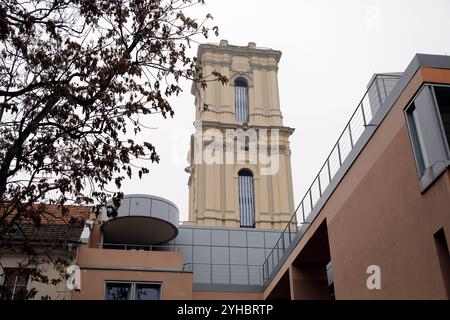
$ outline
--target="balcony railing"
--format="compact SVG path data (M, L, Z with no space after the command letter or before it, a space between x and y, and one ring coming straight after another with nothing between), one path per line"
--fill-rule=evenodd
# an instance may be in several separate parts
M129 250L134 251L160 251L177 252L182 251L181 247L183 246L181 245L170 244L162 245L146 245L128 244L106 243L100 243L99 242L98 247L104 249Z
M305 232L314 217L310 215L328 187L333 181L338 171L342 166L353 149L367 128L377 126L372 121L374 116L382 106L400 78L401 74L381 74L374 77L367 90L327 158L297 207L292 217L280 236L274 247L267 256L262 268L263 276L263 283L265 283L273 277L281 260L299 232Z
M242 285L250 285L263 286L262 264L231 264L209 263L185 263L184 270L193 272L193 282L196 284L219 284Z

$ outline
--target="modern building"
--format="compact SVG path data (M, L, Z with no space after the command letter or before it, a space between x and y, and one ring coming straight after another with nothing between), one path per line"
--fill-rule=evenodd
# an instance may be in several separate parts
M293 218L298 225L294 238L286 229L264 264L265 279L263 293L263 299L423 299L450 299L450 258L449 251L450 213L449 135L450 129L450 57L417 54L403 74L382 75L382 79L388 76L391 88L385 99L374 109L374 93L380 88L375 77L310 188L299 205Z
M262 276L262 263L280 235L280 231L265 229L183 226L178 223L178 208L168 200L153 196L136 194L125 196L118 211L118 216L112 220L108 218L106 212L93 225L87 243L80 245L77 255L77 263L81 272L81 290L72 294L72 299L111 299L115 298L140 299L147 297L166 299L198 299L211 298L224 299L231 298L254 299L261 298Z
M80 289L61 298L87 299L450 299L450 259L449 250L450 214L450 135L450 56L416 55L404 73L378 74L373 76L364 95L301 202L293 207L289 137L294 130L283 125L279 102L276 70L281 52L257 47L252 43L245 47L231 46L224 40L218 45L200 45L198 55L204 74L217 70L231 79L227 85L211 84L205 89L193 85L192 91L196 99L196 132L192 137L189 158L189 221L180 225L178 207L168 200L145 194L126 195L115 218L108 217L107 210L98 219L86 218L87 223L77 242L75 263L79 268Z

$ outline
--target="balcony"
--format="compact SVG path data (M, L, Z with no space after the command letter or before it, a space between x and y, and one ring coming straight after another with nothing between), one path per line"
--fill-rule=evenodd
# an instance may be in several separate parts
M117 244L154 245L165 243L175 238L178 234L179 212L175 204L165 199L156 196L136 194L125 195L118 210L117 218L109 218L104 210L102 214L102 222L101 229L104 243Z

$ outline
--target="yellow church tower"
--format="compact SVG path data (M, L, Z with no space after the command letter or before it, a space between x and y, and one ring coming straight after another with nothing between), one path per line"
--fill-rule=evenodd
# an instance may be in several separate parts
M277 73L281 52L266 48L258 48L251 42L246 46L230 45L225 39L218 44L203 44L199 46L197 56L204 76L216 71L230 79L226 85L217 81L208 83L206 89L194 81L191 92L195 96L196 118L194 124L196 131L191 138L190 152L188 156L189 166L185 169L189 174L189 220L186 225L279 229L284 228L294 212L294 208L289 139L294 129L284 126L280 106Z

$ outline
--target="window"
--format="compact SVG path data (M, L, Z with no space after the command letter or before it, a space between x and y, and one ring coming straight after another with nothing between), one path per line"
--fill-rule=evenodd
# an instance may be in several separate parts
M236 121L245 123L249 121L249 114L248 91L248 85L246 80L242 78L237 78L234 83L235 89L235 98L236 118L235 116Z
M446 142L447 146L449 146L450 138L450 87L439 86L435 86L434 89L436 100L438 105L442 123L445 134Z
M411 133L413 146L416 151L416 158L419 175L422 176L426 168L429 167L429 162L426 151L425 146L424 137L421 126L419 120L418 112L414 104L412 104L407 113L410 126Z
M416 163L418 175L421 181L422 190L426 189L445 169L449 162L449 148L448 144L450 133L450 87L425 85L421 90L410 105L406 110L406 116Z
M3 274L1 278L2 280L0 283L0 300L25 300L27 297L27 286L29 278L29 270L22 268L3 268Z
M105 300L159 300L160 298L161 284L157 283L144 283L124 282L107 282L105 290Z
M241 169L238 174L238 191L239 197L240 223L241 227L255 227L254 199L253 176L250 170L246 169Z

